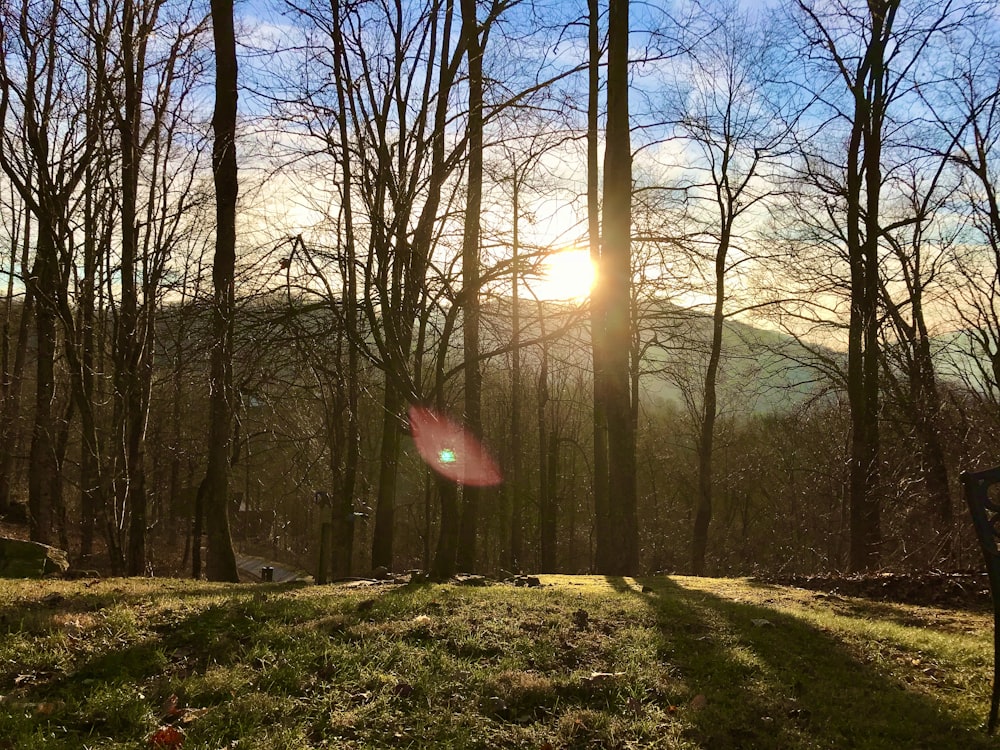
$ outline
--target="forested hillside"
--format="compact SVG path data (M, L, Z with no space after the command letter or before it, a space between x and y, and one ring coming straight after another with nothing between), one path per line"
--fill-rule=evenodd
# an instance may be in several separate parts
M297 565L333 577L420 568L444 579L457 571L784 573L968 568L980 562L960 493L960 472L1000 464L1000 143L1000 17L986 0L773 3L504 0L250 3L132 0L103 6L17 0L3 4L0 28L0 506L5 532L66 548L75 567L125 574L178 574L235 580L234 549ZM423 460L413 442L412 407L462 426L438 463ZM482 444L499 468L500 483L453 481L442 467Z

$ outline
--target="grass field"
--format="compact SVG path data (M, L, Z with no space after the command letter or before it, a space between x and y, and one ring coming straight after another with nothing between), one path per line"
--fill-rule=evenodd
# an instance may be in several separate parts
M173 580L113 579L79 582L0 581L0 749L83 748L420 748L792 748L1000 748L984 731L992 674L992 614L882 603L740 580L683 578L623 579L547 575L539 588L419 584L366 586L226 585Z

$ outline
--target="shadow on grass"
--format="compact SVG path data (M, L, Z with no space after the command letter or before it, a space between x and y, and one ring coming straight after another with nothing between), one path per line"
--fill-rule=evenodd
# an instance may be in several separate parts
M661 652L684 677L696 698L684 709L692 726L690 739L703 747L718 750L741 748L886 748L996 748L973 718L956 716L930 697L907 688L905 684L862 661L836 635L790 615L761 606L738 602L662 578L640 579L648 593L641 593L621 578L607 578L614 589L643 599L652 609L665 642Z
M277 584L250 588L193 587L190 592L169 592L169 596L180 601L203 595L223 595L223 599L190 609L181 609L173 616L158 615L152 627L142 623L116 631L114 624L101 624L99 636L84 632L70 637L70 649L76 651L80 659L61 664L52 661L44 664L39 660L61 652L59 645L40 643L38 653L24 654L24 660L0 676L0 692L18 710L5 715L0 706L0 750L7 736L16 737L14 747L42 746L41 740L29 732L44 731L46 738L45 747L81 748L88 737L113 737L122 741L142 741L156 712L187 677L205 675L207 669L216 665L222 668L249 663L252 670L263 675L266 664L248 661L248 653L259 644L266 646L275 637L269 630L274 620L299 619L310 602L291 604L287 598L267 596L268 590L281 593L297 586ZM181 702L196 700L195 706L211 706L231 702L241 686L221 679L207 686L198 684L198 696L180 696ZM98 597L68 597L58 605L72 612L74 601L83 613L122 602Z
M73 589L64 594L58 590L44 589L48 592L41 597L20 596L0 607L0 633L21 630L25 625L49 627L52 616L71 616L103 611L115 606L134 606L167 598L185 601L208 597L223 597L227 599L237 599L272 590L285 591L305 585L295 582L280 584L214 584L176 579L176 585L165 591L143 589L142 584L134 585L134 579L101 579L94 584L75 584Z

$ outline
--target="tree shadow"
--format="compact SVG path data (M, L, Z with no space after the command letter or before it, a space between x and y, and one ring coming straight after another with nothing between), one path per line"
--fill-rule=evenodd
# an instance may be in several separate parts
M116 606L132 607L147 602L155 602L165 597L182 601L210 597L221 597L227 601L235 601L276 591L287 591L307 585L299 582L276 584L213 584L194 581L186 582L165 592L132 588L113 579L102 579L95 586L78 585L64 592L54 590L38 598L28 596L10 600L0 606L0 634L26 631L34 633L50 630L73 617L104 611Z
M981 729L990 691L983 685L983 717L955 714L928 695L920 693L872 663L866 663L834 634L792 615L762 606L731 600L663 578L638 578L641 590L621 578L608 577L608 583L617 591L642 598L654 613L663 641L659 652L690 686L689 705L681 708L690 724L690 739L702 747L718 750L741 748L986 748L995 746Z

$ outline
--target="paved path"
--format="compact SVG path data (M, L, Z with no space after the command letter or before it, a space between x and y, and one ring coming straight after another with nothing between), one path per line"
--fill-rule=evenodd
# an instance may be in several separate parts
M236 553L236 562L239 570L255 580L260 581L262 567L268 566L273 568L273 581L277 583L312 580L312 575L307 572L256 556Z

